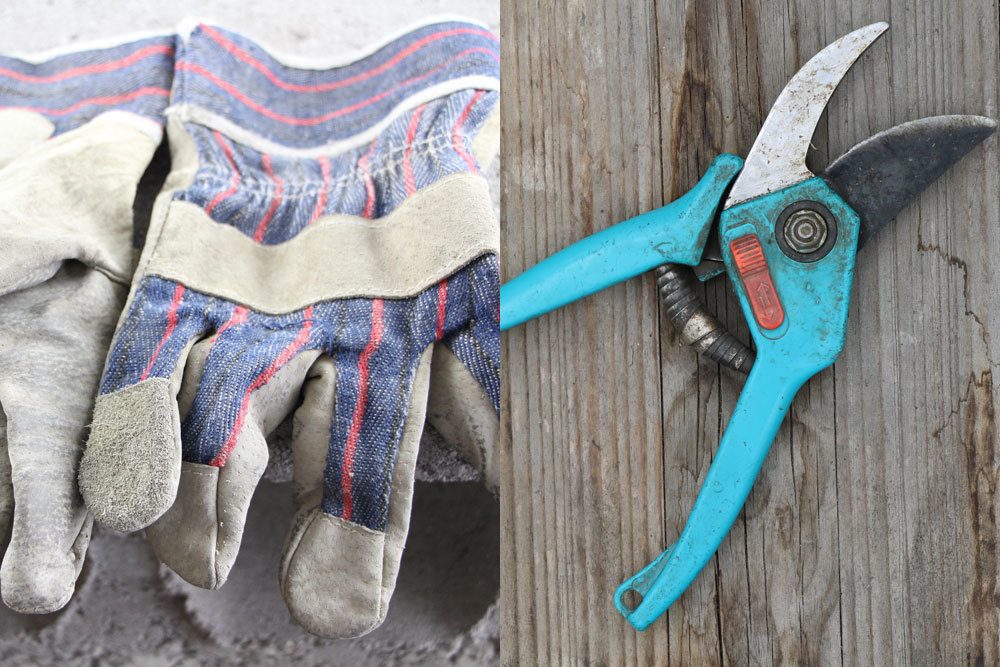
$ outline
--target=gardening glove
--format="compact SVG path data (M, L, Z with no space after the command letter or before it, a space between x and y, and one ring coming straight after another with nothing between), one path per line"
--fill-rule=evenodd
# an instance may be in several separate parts
M282 592L293 617L309 631L327 637L354 637L374 629L385 617L408 527L416 453L432 383L437 391L433 407L442 433L467 439L479 456L498 432L499 344L498 226L480 168L497 147L498 41L480 25L452 22L426 25L377 49L363 59L331 69L290 67L246 39L216 27L197 25L179 44L168 128L174 168L158 201L131 294L108 358L80 475L81 492L99 521L121 531L142 529L161 560L194 585L212 589L223 585L237 555L249 503L267 461L266 435L294 410L292 449L297 511L288 536L280 574Z
M0 536L9 537L0 569L0 591L5 604L18 612L45 613L62 608L72 595L89 540L92 522L76 489L77 466L108 346L126 296L133 265L133 203L136 187L160 139L172 72L173 37L157 37L111 47L71 52L42 61L0 55Z

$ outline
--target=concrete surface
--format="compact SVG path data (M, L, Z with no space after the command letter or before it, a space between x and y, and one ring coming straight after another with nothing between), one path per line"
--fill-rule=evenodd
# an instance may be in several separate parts
M475 480L475 474L428 432L422 446L411 530L395 596L386 623L368 637L350 641L325 641L305 633L290 621L278 588L277 572L281 547L292 511L287 459L280 435L275 439L274 462L254 498L241 554L225 587L213 593L188 585L156 561L141 536L97 530L74 600L60 613L44 616L19 616L0 606L0 665L114 665L177 666L247 664L262 665L481 665L498 663L499 511L495 501L476 480L446 483L440 480ZM364 3L307 1L257 2L228 0L120 1L51 0L0 6L0 51L34 51L140 31L172 29L183 17L198 16L236 29L282 52L323 57L354 51L387 34L434 14L457 13L499 27L499 0L370 0Z

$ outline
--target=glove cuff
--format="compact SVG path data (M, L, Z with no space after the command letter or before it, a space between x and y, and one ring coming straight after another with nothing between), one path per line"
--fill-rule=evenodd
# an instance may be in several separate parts
M186 202L220 224L234 228L258 245L278 245L290 241L319 219L336 214L376 219L389 216L415 193L456 174L477 173L494 143L490 121L498 104L498 38L477 23L447 22L425 25L392 40L358 60L333 67L305 69L290 66L241 35L203 24L195 25L180 42L169 114L174 173L168 185L176 202Z
M245 37L218 27L198 23L180 40L172 98L172 111L264 152L317 149L328 155L370 142L395 119L423 103L463 90L499 90L499 39L486 28L476 23L449 21L425 25L399 36L348 62L331 63L305 62L276 57Z
M58 135L79 127L99 116L111 112L126 112L134 118L152 122L136 123L151 134L159 135L170 92L176 38L171 35L159 35L113 45L37 55L0 55L0 112L24 112L45 118L52 124L50 135Z

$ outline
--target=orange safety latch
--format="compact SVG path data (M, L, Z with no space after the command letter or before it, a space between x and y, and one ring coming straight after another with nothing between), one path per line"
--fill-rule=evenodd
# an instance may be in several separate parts
M731 241L730 246L739 274L756 320L760 327L767 330L777 329L784 322L784 310L772 279L767 262L758 238L755 234L747 234Z

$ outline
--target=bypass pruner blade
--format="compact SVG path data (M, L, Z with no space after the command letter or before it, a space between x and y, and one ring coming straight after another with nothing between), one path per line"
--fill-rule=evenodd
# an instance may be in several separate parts
M574 244L539 263L501 288L501 329L505 329L665 263L692 266L701 263L710 234L717 237L725 271L737 294L756 348L756 359L714 321L681 279L671 290L666 312L685 338L711 357L735 368L752 367L679 540L615 591L615 605L634 627L644 630L682 594L719 547L742 508L779 427L797 391L808 379L832 364L843 349L856 250L932 182L996 129L995 121L977 116L941 116L904 123L863 141L815 176L806 166L806 155L817 123L837 85L860 55L889 27L878 22L841 37L814 56L791 79L776 100L745 160L720 154L696 187L667 206L618 224Z

